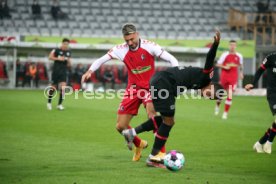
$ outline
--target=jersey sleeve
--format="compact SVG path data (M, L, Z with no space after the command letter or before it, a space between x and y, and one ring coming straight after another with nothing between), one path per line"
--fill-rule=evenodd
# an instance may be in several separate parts
M153 42L152 45L152 51L153 55L157 56L158 57L162 56L161 55L164 51L161 46Z
M116 46L109 50L107 54L109 55L111 59L120 59L120 50L123 48L119 48L123 46L121 45L117 45L119 46Z
M225 60L225 59L228 54L227 52L224 52L220 57L218 61L217 60L217 64L223 64Z
M271 54L272 55L268 55L267 58L266 56L262 62L261 66L260 67L264 70L265 70L271 66L273 61L273 55Z
M93 72L97 70L101 65L108 61L112 59L110 55L109 54L105 54L105 55L98 59L94 61L92 65L90 66L89 70L91 70Z
M179 65L178 61L175 57L165 50L159 45L155 43L153 43L153 49L154 55L160 58L165 61L170 62L172 67L180 66Z
M243 56L239 53L237 54L239 58L239 64L242 65L243 65Z

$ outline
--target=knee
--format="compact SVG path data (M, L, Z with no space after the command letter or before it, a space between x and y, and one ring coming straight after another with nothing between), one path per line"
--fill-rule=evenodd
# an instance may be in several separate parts
M175 123L174 118L170 118L172 117L168 118L163 118L163 123L169 126L174 126Z
M151 118L155 116L156 114L157 113L153 110L147 110L148 119L149 118Z
M115 127L117 131L121 133L123 130L127 128L127 127L122 126L120 122L117 122L116 125L116 127Z

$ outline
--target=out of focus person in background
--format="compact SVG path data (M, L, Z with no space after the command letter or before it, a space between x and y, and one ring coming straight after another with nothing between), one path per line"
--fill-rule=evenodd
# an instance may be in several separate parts
M79 63L76 67L73 76L74 74L74 79L80 86L81 84L81 80L82 76L86 71L86 70L83 65L84 64Z
M23 81L24 79L25 77L25 69L24 65L20 62L20 59L17 59L16 62L16 87L18 87L20 79L21 80ZM23 84L23 82L22 82L21 87Z
M112 68L111 66L107 66L104 72L103 76L103 80L102 83L105 90L106 88L106 83L111 83L111 89L116 89L114 88L115 86L115 78L113 70L112 72Z
M34 19L37 19L42 18L41 12L41 8L38 2L38 0L34 0L31 9L32 7L32 14Z
M30 87L34 86L31 84L35 83L36 87L38 87L38 73L36 64L32 62L32 63L29 64L26 69L24 80L22 86L23 88L27 82Z
M269 9L270 4L270 0L266 0L268 1L265 3L261 0L260 0L256 2L257 12L258 14L255 19L255 23L272 23L273 21L272 15L270 14L271 12ZM264 15L259 15L262 14ZM262 21L264 22L261 22Z
M49 59L53 61L54 61L54 63L51 81L51 86L48 92L48 99L47 108L48 110L52 110L52 99L54 94L58 89L60 92L60 94L57 108L60 110L64 110L64 108L62 104L64 98L67 76L68 67L72 66L71 65L71 52L69 48L70 39L65 38L62 40L62 44L60 48L53 49L50 53L49 55Z
M54 20L62 19L66 19L67 18L67 14L62 11L59 5L59 1L57 0L53 0L53 2L51 8L51 14Z
M220 79L220 83L228 93L227 98L225 102L225 106L223 116L222 114L222 119L227 119L228 117L228 113L232 104L232 95L236 88L238 83L238 78L242 79L244 78L243 71L243 56L239 53L236 50L237 44L235 40L230 40L229 45L229 51L225 52L222 54L217 62L216 66L221 69ZM219 115L219 109L221 102L220 98L216 103L215 111L215 115Z
M2 0L0 4L0 17L1 19L6 18L11 18L10 11L10 9L9 8L6 0Z

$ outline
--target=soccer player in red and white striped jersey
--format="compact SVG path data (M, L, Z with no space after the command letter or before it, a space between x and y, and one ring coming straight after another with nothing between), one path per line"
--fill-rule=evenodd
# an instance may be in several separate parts
M243 79L243 58L241 54L237 52L236 51L236 47L237 45L235 40L231 40L229 43L229 51L223 53L219 59L216 66L220 68L221 68L220 83L224 88L227 92L228 94L227 98L225 102L224 112L222 118L223 119L227 119L229 110L232 104L232 95L237 85L239 77L241 78L239 79ZM215 110L215 115L219 115L219 107L221 103L221 100L217 100Z
M135 25L128 23L123 26L122 31L125 43L118 45L114 47L106 54L94 62L86 73L82 76L82 81L89 79L92 73L98 69L101 65L110 60L115 59L119 60L123 62L127 68L128 72L128 84L122 101L119 106L117 114L117 122L116 129L121 133L125 129L131 128L129 124L133 116L137 115L138 111L140 105L143 104L147 111L148 117L153 118L156 113L153 106L149 91L149 82L151 78L155 71L155 57L159 57L163 60L170 62L172 66L178 66L178 62L176 58L163 49L157 44L153 42L146 40L140 38L135 26ZM135 146L134 151L133 161L137 161L140 159L142 150L147 146L147 142L141 139L136 135L133 141ZM129 142L128 147L132 150L132 143ZM165 156L165 147L161 151Z

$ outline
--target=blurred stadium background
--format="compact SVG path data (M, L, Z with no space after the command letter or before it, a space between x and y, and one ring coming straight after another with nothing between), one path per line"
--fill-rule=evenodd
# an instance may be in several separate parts
M26 70L30 63L35 63L37 67L38 88L44 88L48 83L51 72L52 62L48 61L48 55L52 48L57 48L63 37L71 38L71 47L73 54L73 65L68 75L70 85L79 88L76 77L76 66L82 64L85 69L97 58L106 52L115 45L122 42L121 27L125 22L131 22L136 24L142 38L153 40L168 50L179 59L182 65L202 66L206 54L215 28L219 28L222 33L222 42L218 55L228 49L228 41L235 38L238 42L238 51L242 53L245 59L245 76L244 83L251 79L259 63L266 54L275 50L276 2L271 0L268 10L264 13L260 12L256 6L257 0L237 0L233 1L223 0L196 0L192 1L186 0L139 0L135 1L127 0L80 0L70 1L62 0L56 1L63 15L56 19L51 14L51 8L54 1L38 1L41 9L41 16L37 17L32 14L32 8L33 0L7 0L10 17L0 19L0 88L16 88L16 72L21 69L18 79L18 86L22 87ZM91 81L100 87L101 77L106 69L106 65L110 65L114 74L117 88L126 81L126 71L121 62L109 62L92 76ZM157 61L157 70L161 70L166 67L166 63ZM34 82L28 85L28 81L24 88L35 87ZM259 87L265 87L263 83L264 79L260 81ZM19 59L21 64L16 66L16 59ZM240 80L240 87L244 84Z

